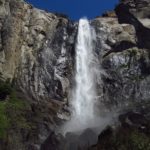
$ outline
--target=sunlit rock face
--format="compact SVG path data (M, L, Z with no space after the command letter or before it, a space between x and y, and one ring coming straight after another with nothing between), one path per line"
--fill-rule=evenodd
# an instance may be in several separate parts
M10 134L13 141L6 145L13 150L19 149L21 150L40 149L41 145L50 134L64 118L67 119L68 113L66 110L67 98L69 94L70 87L72 80L74 57L74 46L76 34L76 24L74 24L69 20L67 18L34 8L30 5L22 1L11 0L9 1L1 0L0 3L0 79L6 80L9 79L15 85L19 92L29 103L30 107L27 118L35 125L33 131L25 130L26 134L20 133L21 137L16 142L17 133ZM18 142L18 146L13 143ZM0 144L0 150L2 145ZM63 114L61 110L63 110ZM25 136L29 135L29 137Z
M23 2L13 1L1 1L1 40L1 53L0 51L1 59L0 68L2 75L5 79L9 78L12 80L15 78L19 87L24 93L37 100L46 99L55 99L63 101L63 99L67 96L69 88L69 80L71 80L72 64L72 60L74 51L73 47L74 39L75 32L71 31L75 29L74 26L68 19L56 16L55 14L48 13L44 11L33 8L29 5Z
M75 48L77 33L77 23L74 23L60 15L58 16L32 7L32 6L21 1L1 1L1 38L0 43L1 49L0 53L1 57L0 68L2 76L6 79L9 78L12 80L14 79L19 88L27 95L31 98L37 101L46 100L58 100L67 102L69 92L73 86L75 59ZM120 103L121 101L130 100L132 93L138 89L139 91L132 95L136 95L135 99L144 99L149 97L147 83L145 89L147 89L144 93L140 89L143 89L144 83L147 82L149 73L148 68L149 68L148 61L149 63L148 50L147 52L148 47L139 47L137 36L137 31L134 26L134 24L119 24L117 18L113 17L100 17L91 21L91 26L96 30L96 40L94 46L95 51L102 67L98 68L103 75L103 79L99 78L97 82L99 87L97 91L99 93L98 98L102 101L106 101L109 103ZM116 94L113 97L111 92ZM122 97L118 98L117 93ZM125 83L129 83L129 85L123 84ZM130 91L126 91L130 87ZM126 5L131 4L126 2ZM138 84L138 88L135 84L134 83ZM123 92L122 96L119 94ZM112 86L113 90L110 90ZM143 95L142 97L137 95Z
M103 77L103 84L101 87L102 91L99 90L101 96L100 101L106 102L109 105L115 104L122 105L127 105L130 103L149 99L149 84L144 84L150 82L149 79L149 52L147 47L143 47L139 48L136 33L137 33L134 26L130 24L119 24L117 18L98 18L94 20L93 19L92 23L96 30L97 36L97 43L96 50L99 55L102 64L102 68L106 74Z
M69 40L67 28L69 27L69 21L64 18L59 18L52 14L47 14L44 12L34 9L33 10L32 15L34 16L29 24L25 25L30 27L24 27L24 35L25 40L21 48L21 64L18 66L21 71L18 71L17 75L20 79L18 82L23 91L31 95L34 99L38 100L43 99L54 99L62 101L67 96L69 87L69 81L71 73L71 64L72 58L71 54L73 50L72 47L68 47L72 44L67 41ZM26 66L31 66L27 69Z

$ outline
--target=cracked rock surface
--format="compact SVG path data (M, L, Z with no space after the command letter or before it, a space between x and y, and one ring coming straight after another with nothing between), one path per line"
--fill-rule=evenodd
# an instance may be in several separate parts
M63 121L69 119L70 109L68 105L70 91L73 85L75 72L74 70L75 62L75 48L78 23L72 21L65 16L60 14L55 14L40 10L20 0L0 0L0 79L5 81L8 80L16 87L18 92L25 98L30 105L30 108L27 114L31 114L29 121L37 126L31 130L33 131L24 130L26 134L20 134L23 140L19 142L18 147L13 146L11 150L39 150L43 143L47 143L48 139L54 140L53 146L55 147L61 136L58 136L58 139L50 139L56 135L52 132L58 128ZM108 108L113 109L113 107L128 107L140 102L146 102L150 100L150 35L150 18L149 14L150 2L149 0L122 0L118 5L111 15L96 18L90 21L91 25L95 30L96 34L95 46L94 50L99 63L99 68L97 80L98 105L100 110L105 106ZM35 133L29 136L29 132ZM10 147L13 142L9 143Z

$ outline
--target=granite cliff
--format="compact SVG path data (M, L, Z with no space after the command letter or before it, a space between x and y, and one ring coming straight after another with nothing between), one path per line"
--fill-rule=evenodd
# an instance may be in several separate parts
M71 89L73 85L75 46L77 33L78 23L72 21L64 15L51 13L35 8L31 5L21 0L0 0L0 80L1 88L0 95L0 112L6 114L1 117L7 118L9 126L5 125L0 126L1 133L8 131L4 134L0 134L0 148L3 150L38 150L63 149L56 146L63 144L62 135L55 136L54 131L57 130L62 123L69 118L70 114L68 98ZM97 82L97 87L99 106L100 110L104 106L112 111L114 107L127 109L133 107L137 104L143 106L149 102L150 98L150 0L122 0L116 7L114 11L106 14L102 17L98 17L90 21L96 32L95 51L100 62L99 69L103 70ZM15 107L10 101L15 99ZM17 117L19 118L14 123L13 119ZM7 86L7 93L5 90Z

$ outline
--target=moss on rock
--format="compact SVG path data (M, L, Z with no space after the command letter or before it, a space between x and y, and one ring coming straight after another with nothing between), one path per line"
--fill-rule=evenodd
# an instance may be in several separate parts
M19 99L18 98L15 89L13 89L9 83L1 81L0 88L0 93L5 94L6 94L7 98L7 100L4 96L1 102L0 100L0 139L4 139L7 138L7 135L10 128L26 129L30 129L30 123L28 122L26 117L25 114L26 113L25 110L27 110L29 106L27 102L25 100Z

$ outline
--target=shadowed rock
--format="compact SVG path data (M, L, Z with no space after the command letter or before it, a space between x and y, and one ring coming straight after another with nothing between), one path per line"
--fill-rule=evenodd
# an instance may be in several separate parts
M131 13L128 5L122 3L118 5L115 9L118 19L119 23L124 23L131 24L135 27L138 43L137 43L139 47L143 48L150 49L150 29L146 27Z

